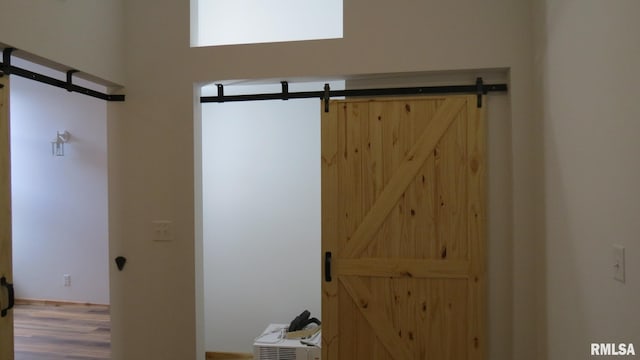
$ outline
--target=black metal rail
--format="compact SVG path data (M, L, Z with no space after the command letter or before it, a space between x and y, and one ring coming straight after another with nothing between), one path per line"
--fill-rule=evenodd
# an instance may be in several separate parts
M15 48L5 48L3 51L3 60L0 64L0 76L5 75L16 75L25 78L61 88L71 92L75 92L107 101L125 101L125 95L117 94L109 94L103 93L77 85L73 84L72 79L73 74L79 71L75 70L69 70L66 74L66 81L61 80L21 68L11 65L11 55Z
M239 95L224 95L224 88L222 84L217 84L218 96L204 96L200 98L200 103L215 103L249 101L272 100L287 100L292 99L315 98L321 99L325 101L325 111L328 111L328 100L332 97L356 97L418 95L439 94L476 94L478 99L478 107L482 107L482 95L486 95L489 92L503 92L508 90L507 84L484 84L482 78L477 78L474 85L431 86L419 87L389 88L363 89L341 90L330 90L329 85L325 83L324 90L320 91L294 92L288 92L288 83L285 81L281 82L282 86L282 92L278 93L270 93Z

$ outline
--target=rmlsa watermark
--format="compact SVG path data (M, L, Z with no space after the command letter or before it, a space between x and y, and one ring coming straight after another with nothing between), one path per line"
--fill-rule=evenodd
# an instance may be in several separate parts
M619 355L623 356L630 355L635 355L634 345L631 343L591 343L591 355L593 356L604 355L608 356L613 355Z

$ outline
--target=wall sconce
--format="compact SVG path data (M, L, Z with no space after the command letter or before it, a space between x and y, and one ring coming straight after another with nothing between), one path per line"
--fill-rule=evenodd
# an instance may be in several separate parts
M51 141L52 149L52 156L64 156L64 144L68 142L70 138L70 133L66 130L61 132L57 130L57 134L55 139Z

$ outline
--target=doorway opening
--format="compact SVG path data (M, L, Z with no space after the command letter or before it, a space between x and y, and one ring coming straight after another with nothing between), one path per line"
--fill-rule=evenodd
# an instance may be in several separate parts
M504 92L482 98L487 107L488 143L488 223L488 340L489 355L496 354L510 342L511 318L504 315L504 308L510 306L512 277L510 251L512 247L511 232L511 146L509 96ZM362 75L346 77L346 89L366 89L456 85L474 83L477 77L482 77L486 83L508 83L508 70L494 70L424 73L382 74ZM196 206L196 254L203 254L202 258L196 257L197 300L198 351L221 351L207 345L206 310L211 300L205 296L207 277L224 276L237 286L242 286L235 273L230 271L223 274L210 274L203 266L207 253L203 248L205 241L203 231L210 219L204 216L204 204ZM196 179L203 181L202 186L196 186L196 204L207 201L201 190L205 187L204 180L205 155L202 150L210 140L204 136L196 136ZM247 91L238 87L244 82L224 82L224 95L241 95L255 93L281 93L283 79L273 79L273 81L255 79L254 83L269 82L273 88ZM229 107L234 103L209 103L196 106L196 134L202 134L208 106ZM258 328L244 334L246 344L251 344L267 324L263 321ZM217 93L216 86L197 90L196 95L215 97ZM269 306L264 303L254 308L237 306L249 312L269 312ZM315 102L311 114L319 117L323 104L315 99L310 100ZM316 255L310 254L309 261L319 267L323 259L321 252ZM287 318L278 322L290 322L302 309L291 309ZM243 256L226 260L235 261L249 268L253 265L242 261ZM266 101L291 106L300 100L276 101ZM223 330L229 323L208 321ZM251 348L246 347L230 349L235 352L251 352ZM318 91L326 81L320 81L309 91ZM245 108L259 102L250 102L235 103ZM295 93L294 81L290 81L288 90ZM320 289L322 273L315 282ZM224 311L232 311L235 304L230 304ZM250 251L264 251L264 246ZM253 222L247 222L245 226L252 226ZM254 267L256 273L263 268ZM286 281L280 278L272 281ZM332 85L331 90L339 89Z
M54 318L73 317L81 313L100 313L100 321L91 323L100 334L100 353L109 359L109 273L106 105L103 101L12 75L10 93L12 212L13 242L13 275L16 299L15 334L15 356L16 360L50 356L57 351L56 343L66 336L73 338L73 334L56 327ZM32 337L33 327L21 323L21 309L28 309L32 317L26 321L39 320L43 327L49 321L49 330L58 338ZM64 78L65 74L15 57L12 64L55 78ZM84 348L66 345L63 351L68 356L83 356ZM77 79L83 86L103 91L98 85ZM77 306L76 315L67 310ZM38 312L48 307L50 311ZM33 339L41 339L36 345Z
M316 317L320 317L320 264L318 256L320 247L320 99L305 100L202 105L202 180L204 333L206 352L251 353L254 339L271 323L289 322L304 309ZM245 92L269 92L279 89L280 84L272 85L238 85L229 91ZM323 87L323 82L292 84L292 91L316 90ZM216 91L215 86L202 89L203 96ZM343 81L331 83L334 88L344 88Z

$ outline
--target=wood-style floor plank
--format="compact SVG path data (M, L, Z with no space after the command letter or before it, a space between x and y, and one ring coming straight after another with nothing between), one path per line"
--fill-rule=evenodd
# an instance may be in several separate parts
M14 309L15 360L82 360L110 360L110 316L108 306L97 305L51 304L18 304Z

